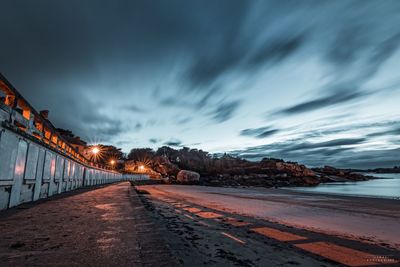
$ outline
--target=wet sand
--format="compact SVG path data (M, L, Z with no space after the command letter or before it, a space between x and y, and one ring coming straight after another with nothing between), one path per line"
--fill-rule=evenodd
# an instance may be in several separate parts
M139 189L151 193L140 195L143 201L152 213L154 218L166 227L165 235L174 255L186 266L202 266L206 265L225 266L237 265L244 266L288 266L292 265L311 266L328 266L339 264L350 266L399 266L400 253L399 249L400 221L399 201L394 200L348 197L303 193L277 189L251 188L219 188L213 187L158 185L156 186L140 186Z

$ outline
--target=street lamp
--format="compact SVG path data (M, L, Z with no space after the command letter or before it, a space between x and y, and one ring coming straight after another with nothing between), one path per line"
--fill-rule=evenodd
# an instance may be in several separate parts
M95 155L97 155L100 151L100 149L96 146L92 148L91 152Z
M113 158L112 160L109 161L111 162L109 162L111 166L112 169L114 169L114 166L116 162Z
M89 153L91 153L90 157L93 162L97 163L97 160L102 157L101 152L102 154L101 148L98 146L92 146L89 151Z
M142 172L144 171L145 167L142 165L139 166L139 171Z

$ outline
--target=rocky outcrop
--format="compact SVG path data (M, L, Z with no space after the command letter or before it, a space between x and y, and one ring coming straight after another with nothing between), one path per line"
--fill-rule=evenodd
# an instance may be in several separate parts
M201 150L185 148L178 150L167 147L162 147L155 152L150 149L138 149L130 153L130 158L142 158L144 153L150 162L147 166L160 175L156 178L168 183L197 183L205 185L222 186L255 186L270 187L293 186L315 186L322 182L365 180L369 178L362 175L346 170L342 170L327 166L323 168L312 169L308 168L304 165L293 162L285 162L284 160L271 158L265 158L258 162L243 159L226 154L217 157Z
M322 168L314 168L313 170L319 175L321 182L336 182L357 181L364 181L372 178L374 177L368 176L353 172L352 170L340 169L329 166L325 166Z
M400 173L400 166L395 166L392 168L383 168L369 169L368 172L383 173Z
M314 186L319 184L320 180L317 176L311 177L300 177L288 176L284 173L282 174L271 175L265 174L236 175L225 174L216 176L208 177L202 177L201 184L205 185L216 186L247 186L270 187L297 186Z
M153 170L159 173L164 177L176 177L180 170L175 164L171 163L167 157L157 156L153 159L152 164L152 166L151 166Z
M200 174L196 172L192 171L184 170L180 170L176 178L177 181L181 183L187 183L191 184L194 183L198 183L200 180Z
M281 160L271 159L263 159L260 163L260 167L264 169L274 170L278 172L279 173L283 173L287 175L287 176L300 177L314 177L317 175L312 170L307 168L305 165L301 165L296 163L285 162Z
M202 184L218 186L255 186L270 187L293 186L313 186L318 185L321 181L315 172L303 165L298 164L277 159L264 158L261 162L241 162L240 167L227 169L224 173L213 176L202 177Z

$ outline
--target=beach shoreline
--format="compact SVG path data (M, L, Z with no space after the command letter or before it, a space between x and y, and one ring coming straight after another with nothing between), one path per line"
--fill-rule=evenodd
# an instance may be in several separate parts
M266 220L273 221L287 225L335 235L344 236L367 241L375 244L389 246L400 250L400 219L399 200L392 199L350 196L295 191L286 189L277 189L250 187L243 188L223 187L157 185L155 186L140 186L140 190L145 190L154 195L167 195L196 204L213 209Z
M184 266L229 266L233 265L248 266L279 266L283 265L314 266L336 266L340 264L348 266L384 265L395 266L400 263L400 246L398 222L400 215L397 209L398 201L383 199L369 199L346 196L342 197L323 194L304 193L281 189L217 187L173 185L148 185L136 187L145 206L156 222L164 228L163 235L173 254Z

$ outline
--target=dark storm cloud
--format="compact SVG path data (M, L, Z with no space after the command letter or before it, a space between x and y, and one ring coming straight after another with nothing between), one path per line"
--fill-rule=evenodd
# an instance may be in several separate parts
M363 130L365 133L372 132L365 137L369 137L396 134L400 126L400 122L397 120L388 120L386 121L373 122L363 123L350 123L346 125L340 126L333 126L331 125L327 127L315 127L311 130L305 130L301 132L298 131L297 126L290 129L295 131L299 134L305 139L324 136L327 136L335 134L348 132L352 131ZM330 118L324 118L325 121L330 121ZM380 129L377 132L376 128Z
M391 167L398 159L392 148L398 146L399 142L393 139L388 139L387 150L365 150L367 144L371 138L378 137L392 137L400 134L400 125L398 119L379 121L372 123L367 123L363 122L337 126L329 125L328 129L324 124L319 130L317 126L309 131L300 131L296 127L279 130L284 133L290 131L295 132L296 138L264 145L253 146L231 152L235 155L252 160L259 160L266 157L282 158L286 160L297 161L312 166L316 166L331 165L341 167L346 167L369 168L382 166ZM365 138L346 138L332 139L324 142L312 141L315 137L329 138L344 132L348 133L352 131L365 133ZM256 129L248 129L247 134L256 135L256 134L269 129L269 126ZM364 150L360 151L356 148L363 143ZM311 140L305 142L304 140Z
M155 138L150 138L149 141L150 143L155 144L159 142L159 140Z
M224 102L220 104L219 105L211 114L212 118L217 122L223 122L228 120L233 117L234 114L236 110L240 107L241 101L234 101L230 102Z
M206 86L212 84L229 72L237 71L248 72L252 71L256 68L269 64L271 66L285 59L301 47L306 39L306 34L289 33L266 40L259 46L255 46L239 32L231 30L225 33L226 38L219 39L213 47L208 47L200 58L191 65L187 72L187 76L190 82L195 86ZM241 16L247 15L247 13L242 13ZM240 17L236 23L241 22ZM240 25L236 27L240 30Z
M164 142L164 145L175 147L181 146L182 144L183 143L179 140L175 139L171 139L170 141Z
M313 166L327 165L332 164L332 160L347 153L352 153L353 147L366 141L366 138L351 138L335 139L323 142L302 142L303 138L299 138L296 140L291 140L265 145L255 146L240 150L231 151L232 154L240 157L252 160L259 160L265 157L283 158L285 159L294 161L299 160L303 163Z
M109 142L120 134L124 132L126 128L122 119L106 112L102 108L98 103L94 102L89 98L83 96L78 99L69 95L64 92L53 94L56 93L50 90L44 99L52 99L45 108L50 110L49 118L56 127L72 130L74 134L75 134L90 142L96 141ZM57 112L57 106L64 102L68 104L64 112ZM58 102L59 99L62 102Z
M196 108L204 108L208 103L209 105L210 100L221 92L221 88L219 87L212 87L208 92L201 97L195 105Z
M309 142L305 142L297 144L291 144L288 148L287 146L286 150L299 150L312 149L319 148L336 147L341 146L356 145L364 142L367 140L364 138L341 138L343 139L338 139L322 142L311 143Z
M212 16L208 18L209 22L204 25L211 27L206 30L208 36L207 41L203 43L198 55L193 60L186 72L185 75L193 86L206 86L212 83L225 73L239 64L246 52L246 47L244 47L241 38L241 30L242 24L248 13L247 13L250 3L245 1L235 1L228 4L222 4L219 8L224 9L224 20Z
M174 131L181 130L176 125L196 128L198 119L211 118L210 126L229 120L236 123L236 131L240 131L245 116L235 117L243 109L243 116L250 111L244 103L257 97L247 81L265 82L265 97L275 85L261 79L274 68L285 67L301 68L308 59L317 61L316 68L323 70L322 84L313 84L313 88L305 88L299 83L300 94L315 88L312 96L303 101L284 104L274 115L281 119L294 115L357 102L371 96L376 96L380 88L366 88L366 84L398 50L400 41L398 11L399 1L369 1L365 3L350 0L324 1L257 1L235 0L207 1L136 1L122 0L116 1L88 0L54 1L48 0L36 1L23 0L2 2L0 21L0 70L36 108L51 110L50 119L56 126L70 129L83 137L93 138L117 143L120 134L141 130L140 135L150 128L163 127L175 114L190 113L174 118ZM253 155L272 152L296 159L306 158L309 162L313 152L321 158L320 163L329 158L343 164L346 155L356 156L349 147L369 141L362 138L314 142L307 138L345 132L357 128L353 125L334 129L309 129L298 139L266 146L247 148L246 153ZM282 129L244 129L242 134L259 138L280 134L286 125L282 121ZM396 135L396 129L382 129L366 137ZM266 109L274 100L268 99L263 106L255 106L251 112L270 112ZM180 137L183 141L171 139L168 143L178 145L188 141ZM143 138L151 142L158 133L154 132ZM142 123L138 123L138 114Z
M132 104L133 105L126 106L125 109L132 112L137 113L141 113L146 112L146 110L137 106Z
M173 96L159 97L160 93L154 93L155 97L160 105L167 107L172 107L184 109L190 109L197 110L205 108L210 108L212 100L219 95L221 95L222 91L220 87L215 86L209 88L206 90L199 92L192 97L187 97L190 99L186 99L180 95L174 94ZM184 96L189 92L183 92Z
M260 65L271 62L271 63L278 62L284 59L296 51L302 45L306 38L305 33L300 35L288 36L279 37L283 39L272 40L272 42L267 42L258 50L251 56L248 62L249 65L259 66Z
M120 141L116 141L115 144L118 146L128 145L132 143L132 140L118 140Z
M70 1L66 3L56 3L52 1L42 1L39 7L30 1L21 1L17 3L3 3L2 10L8 10L0 19L0 29L7 42L0 42L2 67L5 75L20 86L23 94L37 106L50 90L69 90L73 87L97 86L94 84L109 85L117 95L119 89L114 89L134 74L137 67L146 68L160 63L160 59L174 54L178 51L184 51L189 55L196 52L202 45L200 40L207 36L211 39L224 34L223 32L236 28L233 24L237 19L238 15L245 12L246 1L222 1L206 4L202 3L175 1L158 1L152 3L145 1L130 1L104 2L100 4L96 1ZM60 105L57 110L65 112L65 105ZM196 10L196 16L186 10ZM132 106L131 111L141 111ZM77 98L83 92L77 91ZM205 98L198 105L205 104ZM57 80L57 86L52 87ZM93 89L84 89L88 92ZM207 20L201 19L207 16Z
M296 140L291 140L284 142L279 142L271 144L249 147L243 152L254 152L277 151L285 152L292 151L300 151L316 149L321 148L326 148L346 146L350 146L360 144L367 140L364 138L349 138L335 139L323 142L302 142L303 138L299 138Z
M349 67L353 67L357 64L357 69L353 70L352 81L357 84L361 84L372 77L379 70L383 63L395 53L400 44L400 31L376 31L380 26L376 22L379 18L374 14L370 14L371 16L362 17L357 20L346 18L343 25L339 23L339 27L336 31L333 39L327 45L325 51L325 58L335 67L337 72L341 75L349 71ZM365 9L372 11L374 7L372 4ZM383 7L383 5L378 8Z
M80 125L81 129L84 129L90 133L95 133L96 138L98 141L109 142L113 137L117 136L125 130L123 122L117 119L109 117L101 113L94 109L89 112L84 113L82 117L82 122ZM82 135L82 137L86 138L89 136Z
M136 131L140 131L143 127L143 124L141 123L136 123L134 127L135 132Z
M272 135L278 132L280 130L274 129L270 129L272 130L268 130L258 135L257 138L264 138Z
M139 65L143 68L153 62L158 62L161 56L174 47L189 40L192 30L196 31L196 22L189 20L181 8L185 9L186 4L179 1L171 1L167 4L161 1L155 6L146 2L120 1L115 3L105 2L101 4L97 1L73 1L57 3L53 1L43 1L39 4L28 1L20 1L16 3L9 2L1 4L4 15L0 16L0 30L6 42L0 42L0 66L5 75L16 85L21 92L38 110L45 105L50 105L52 120L57 126L69 128L83 137L95 135L107 140L115 134L128 130L129 126L118 121L118 114L114 114L116 122L111 122L104 116L97 117L97 106L81 104L87 101L85 95L89 94L96 100L105 96L99 92L102 87L109 87L115 95L121 94L119 86L123 80L128 80L135 71L135 65ZM127 109L138 112L143 110L133 105ZM86 113L86 118L81 117Z
M348 153L342 157L335 158L335 164L338 166L350 168L364 168L364 169L380 167L391 167L399 165L399 161L398 156L400 152L400 149L396 149L378 150L372 150L364 151L361 153L354 151Z
M176 122L176 124L179 125L183 125L188 123L193 119L189 117L184 117L186 118L178 119Z
M325 156L334 156L343 152L351 150L353 148L347 147L340 147L342 148L326 149L327 148L320 149L314 152L318 154L319 153L323 154Z
M392 127L394 128L390 128L383 131L379 131L372 133L371 133L366 136L371 137L389 136L395 136L400 135L400 127Z
M366 92L362 92L355 88L348 87L333 92L329 95L318 97L314 99L306 101L284 109L277 112L276 114L282 114L280 115L289 114L297 114L311 111L327 107L341 104L352 101L364 97L370 93Z
M339 23L335 26L341 26L337 30L332 41L320 49L325 50L325 58L333 67L332 79L327 86L321 88L321 94L313 99L283 109L274 114L291 115L313 111L327 107L350 103L373 94L379 92L381 88L376 88L370 92L364 88L364 84L374 76L385 62L396 52L400 44L400 32L388 33L381 36L371 35L371 28L367 27L371 21L366 20L364 24L360 21L343 25ZM304 37L299 39L304 41Z
M229 50L222 52L222 50L225 48L221 47L221 51L214 55L211 55L211 51L208 51L209 54L208 57L201 58L193 64L188 71L188 75L189 79L195 86L202 85L208 85L213 82L223 74L225 73L234 66L238 65L241 59L241 53L238 51L229 51Z
M345 2L330 5L316 4L308 1L289 4L271 1L253 3L248 1L224 1L201 3L190 1L158 1L154 2L140 1L119 1L115 3L92 1L70 1L66 3L55 3L51 1L42 1L40 10L35 8L36 4L29 1L20 1L16 3L8 2L1 8L8 11L0 18L2 33L13 46L3 55L2 62L10 63L16 59L12 56L17 50L25 64L8 64L10 76L17 77L24 71L23 77L30 77L34 80L53 77L57 79L61 78L75 79L89 84L101 74L100 64L114 67L104 74L108 76L110 84L115 85L132 73L128 69L134 69L134 61L145 66L157 62L159 55L174 55L178 49L189 59L189 66L184 73L192 85L183 87L192 91L199 86L207 87L228 72L252 70L257 67L283 60L294 53L311 38L321 38L319 28L308 23L310 16L317 14L315 19L321 23L321 27L329 26L328 22L318 17L329 9L338 12L348 8ZM355 51L363 51L371 42L365 41L369 28L347 23L342 27L340 22L331 29L336 37L328 44L327 59L334 64L346 60L352 62L363 55ZM391 55L397 46L398 38L392 37L377 46L369 60L370 65L377 65ZM248 23L254 12L254 5L263 14L264 20L256 20L253 25ZM205 106L209 97L209 88L203 88L205 92L204 98L194 105ZM182 105L171 99L164 99L164 105ZM273 33L255 39L265 33L258 28L263 27ZM286 24L292 17L299 21L294 24ZM186 10L196 10L195 16ZM39 92L34 98L42 97ZM29 42L29 50L24 46ZM282 25L275 29L274 25Z
M187 107L187 103L184 103L184 105L182 105L183 103L179 99L171 97L167 97L169 98L160 99L159 102L159 104L163 106L182 106L180 107L184 106Z
M346 65L351 63L356 60L359 54L366 48L366 44L369 40L368 36L364 34L367 30L365 26L359 25L350 25L349 27L345 27L340 29L337 35L335 36L331 46L328 47L326 53L326 59L331 62L338 65Z
M369 79L380 69L381 65L395 53L398 48L400 44L400 34L399 32L383 40L383 42L375 46L369 57L367 57L367 63L365 67L361 72L357 78L363 81Z
M221 87L213 86L204 91L198 91L189 97L187 94L191 92L180 92L173 96L161 97L161 99L157 93L155 97L158 98L159 105L173 109L182 109L186 112L196 112L197 115L204 114L209 116L213 122L223 122L233 117L237 108L240 106L240 101L232 101L222 94L222 90ZM193 117L184 117L178 116L178 118L174 118L175 125L189 125L193 121Z
M235 155L251 160L258 160L271 157L276 158L283 158L286 160L297 161L311 167L317 167L326 165L335 166L341 168L355 168L366 169L380 167L392 167L399 164L398 155L400 153L400 149L376 150L363 151L362 153L348 148L341 148L339 149L322 149L311 151L296 151L288 153L267 152L261 153L232 153Z
M126 130L122 127L122 123L120 122L115 122L111 124L104 124L104 123L99 126L92 128L93 130L99 138L99 139L103 141L108 142L112 139L111 138L116 136L121 133L125 131Z
M271 129L271 127L262 127L260 128L253 128L245 129L240 132L240 135L245 136L250 136L258 138L264 138L272 135L278 132L280 130L276 129Z

